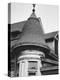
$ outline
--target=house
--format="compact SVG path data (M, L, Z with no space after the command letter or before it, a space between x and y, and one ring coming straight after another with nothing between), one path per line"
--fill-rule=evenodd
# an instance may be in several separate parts
M12 77L15 76L38 76L43 75L58 74L58 31L50 33L44 33L42 26L42 23L41 18L37 18L37 17L35 13L35 5L33 5L33 8L31 16L25 21L23 21L18 23L10 24L8 25L9 29L8 31L10 36L9 35L8 41L9 45L8 48L9 46L8 50L9 48L8 55L8 75Z

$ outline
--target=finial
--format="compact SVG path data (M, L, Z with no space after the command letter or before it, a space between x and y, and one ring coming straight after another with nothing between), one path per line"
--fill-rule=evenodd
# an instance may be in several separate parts
M33 10L32 10L34 14L35 10L35 4L33 4Z

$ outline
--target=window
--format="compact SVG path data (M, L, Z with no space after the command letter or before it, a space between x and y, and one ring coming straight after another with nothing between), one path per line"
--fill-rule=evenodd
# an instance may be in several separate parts
M29 76L36 75L36 73L33 73L29 72L28 74Z
M37 69L37 61L29 61L28 64L28 75L36 75Z
M37 61L29 61L28 65L28 69L33 69L37 70Z
M19 75L19 63L17 63L17 78Z

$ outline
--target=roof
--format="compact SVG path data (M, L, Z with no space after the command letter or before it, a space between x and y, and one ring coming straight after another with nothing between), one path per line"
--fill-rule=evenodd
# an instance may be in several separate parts
M34 12L33 14L32 12L32 17L31 15L25 23L21 34L21 36L19 40L18 40L16 44L17 46L15 47L18 47L20 43L21 44L23 45L23 43L26 43L27 46L30 42L30 44L34 44L35 45L39 43L41 45L39 46L44 46L45 48L44 44L45 45L47 46L45 42L44 35L43 37L44 33L42 28L42 24L40 22L39 18L36 17Z
M19 31L22 32L23 27L26 22L27 21L23 21L21 22L10 24L8 25L11 25L11 32ZM44 38L47 39L48 39L52 38L56 36L57 33L58 35L58 31L54 31L56 32L46 33L44 34Z
M20 22L11 24L9 24L11 27L11 32L16 31L22 31L22 29L26 21L24 21Z
M54 31L56 32L46 33L44 36L44 38L47 39L53 38L57 35L55 34L58 34L58 31Z

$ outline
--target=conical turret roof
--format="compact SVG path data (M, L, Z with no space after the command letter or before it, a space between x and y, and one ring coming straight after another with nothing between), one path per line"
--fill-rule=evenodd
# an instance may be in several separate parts
M15 48L16 47L23 45L38 45L43 47L47 47L45 41L44 36L43 27L42 29L41 19L37 18L35 14L35 9L33 9L33 12L26 22L23 28L22 33L20 36L20 38L16 44Z

